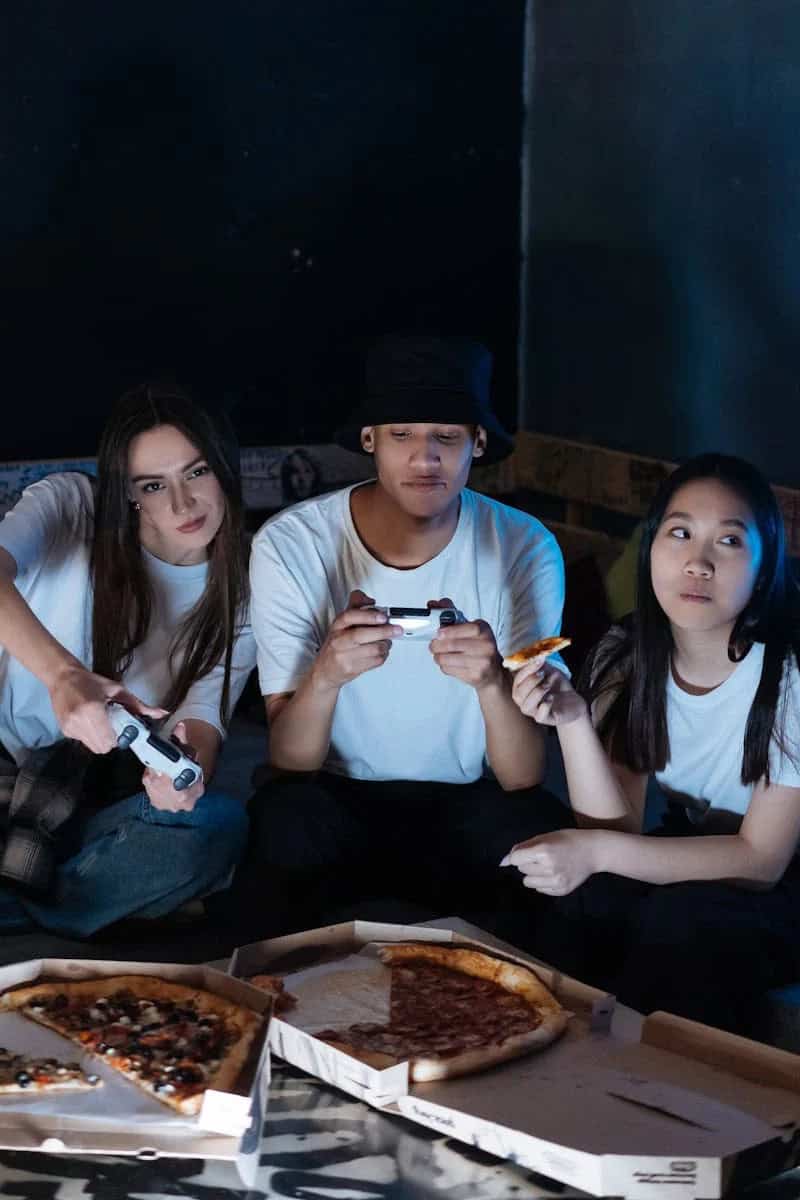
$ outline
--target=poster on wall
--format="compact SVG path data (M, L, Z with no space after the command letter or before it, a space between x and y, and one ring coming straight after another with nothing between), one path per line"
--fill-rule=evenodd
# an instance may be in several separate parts
M303 446L277 446L243 449L241 456L243 495L246 508L252 510L275 510L347 484L369 478L372 473L370 459L330 444ZM50 474L75 471L96 475L96 460L90 457L33 462L0 463L0 517L12 508L25 488Z

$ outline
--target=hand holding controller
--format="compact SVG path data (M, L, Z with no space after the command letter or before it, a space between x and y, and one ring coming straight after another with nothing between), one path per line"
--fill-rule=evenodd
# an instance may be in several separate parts
M424 608L385 606L377 605L376 609L386 613L389 623L403 627L405 638L432 640L441 629L457 624L463 623L465 619L462 613L454 607L436 608Z
M162 737L152 731L145 718L132 713L119 704L111 702L108 706L108 717L117 736L117 746L122 749L130 748L144 765L171 778L176 791L183 791L202 778L202 769L199 764L187 756L176 740Z

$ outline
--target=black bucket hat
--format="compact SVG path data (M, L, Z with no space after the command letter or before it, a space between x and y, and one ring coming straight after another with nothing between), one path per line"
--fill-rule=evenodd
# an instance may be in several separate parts
M481 425L487 432L487 449L477 461L481 464L494 463L506 457L513 448L513 440L492 411L490 401L492 354L481 344L466 338L392 335L381 340L369 352L366 363L364 392L360 404L334 436L337 444L351 451L363 452L360 435L362 427L392 423L423 423L434 422Z

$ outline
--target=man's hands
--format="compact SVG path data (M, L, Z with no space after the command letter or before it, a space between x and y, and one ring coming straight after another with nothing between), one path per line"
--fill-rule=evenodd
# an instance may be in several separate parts
M392 640L403 636L402 627L389 624L386 614L373 609L374 599L357 589L350 594L347 608L336 617L318 654L313 670L317 682L336 690L365 672L383 665L390 651Z
M583 883L590 875L602 869L597 860L599 840L594 830L563 830L533 837L512 847L511 851L501 860L500 866L514 866L521 872L523 885L544 894L558 896L568 894Z
M166 715L166 710L144 704L121 684L89 671L77 662L59 672L49 691L52 706L59 725L65 736L80 741L93 753L104 754L117 746L116 737L107 714L108 701L115 701L134 713L158 719Z
M335 691L363 673L381 666L386 661L394 639L403 637L403 628L389 623L386 614L373 608L375 600L358 589L350 593L347 608L336 617L318 654L313 670L315 682ZM480 619L444 627L428 645L436 664L444 674L456 678L480 691L504 684L504 671L492 628ZM537 675L544 660L536 658L519 673L515 682L514 699L525 714L532 715L531 706L535 707L544 715L551 699ZM428 601L427 607L432 610L457 607L449 597ZM568 710L570 720L581 714L565 707L561 719L565 719ZM579 704L584 704L567 683L568 690ZM565 678L561 672L549 668L557 677ZM521 677L526 686L516 689ZM544 720L539 723L556 724L556 720Z
M478 690L500 683L503 677L502 661L490 626L484 620L475 620L443 628L430 643L429 647L436 663L442 672L474 687ZM429 609L452 608L456 605L448 598L428 602Z
M267 695L265 699L270 730L270 761L274 767L286 771L305 772L319 770L325 761L330 744L332 725L341 687L364 673L384 665L394 639L403 636L402 627L388 624L387 613L373 609L374 600L357 588L350 593L347 608L334 619L310 669L293 693Z
M516 673L512 689L512 698L523 713L542 725L562 726L570 723L588 714L586 702L575 690L566 675L556 667L544 664L544 656L536 656Z
M143 773L142 782L151 805L158 810L174 812L184 811L191 812L197 801L203 794L205 789L203 778L199 779L187 789L180 791L175 789L172 779L167 775L147 767ZM186 725L181 721L176 724L171 736L179 742L183 751L192 759L197 759L194 749L186 743Z

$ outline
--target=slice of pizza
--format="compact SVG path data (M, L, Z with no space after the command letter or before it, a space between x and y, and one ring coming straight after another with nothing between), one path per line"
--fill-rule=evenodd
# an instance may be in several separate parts
M130 975L86 980L49 982L13 989L0 997L0 1008L11 1009L75 1042L84 1050L105 1062L148 1094L183 1115L198 1114L207 1088L230 1090L243 1070L264 1019L258 1014L213 993L151 976Z
M410 1079L414 1082L429 1082L476 1072L545 1047L563 1034L569 1015L532 970L477 951L424 943L401 943L382 946L379 955L391 971L390 1018L388 1024L354 1024L343 1030L325 1029L314 1036L379 1069L407 1060Z
M53 1056L35 1057L0 1047L0 1096L52 1092L86 1092L102 1086L102 1079L96 1074L84 1072L78 1062L64 1062Z
M246 981L269 994L274 998L274 1011L278 1014L289 1010L298 1004L297 997L286 991L283 979L278 976L261 973L250 977Z
M512 672L518 670L534 658L541 656L547 657L571 645L571 639L558 636L539 639L511 655L503 659L502 665Z

